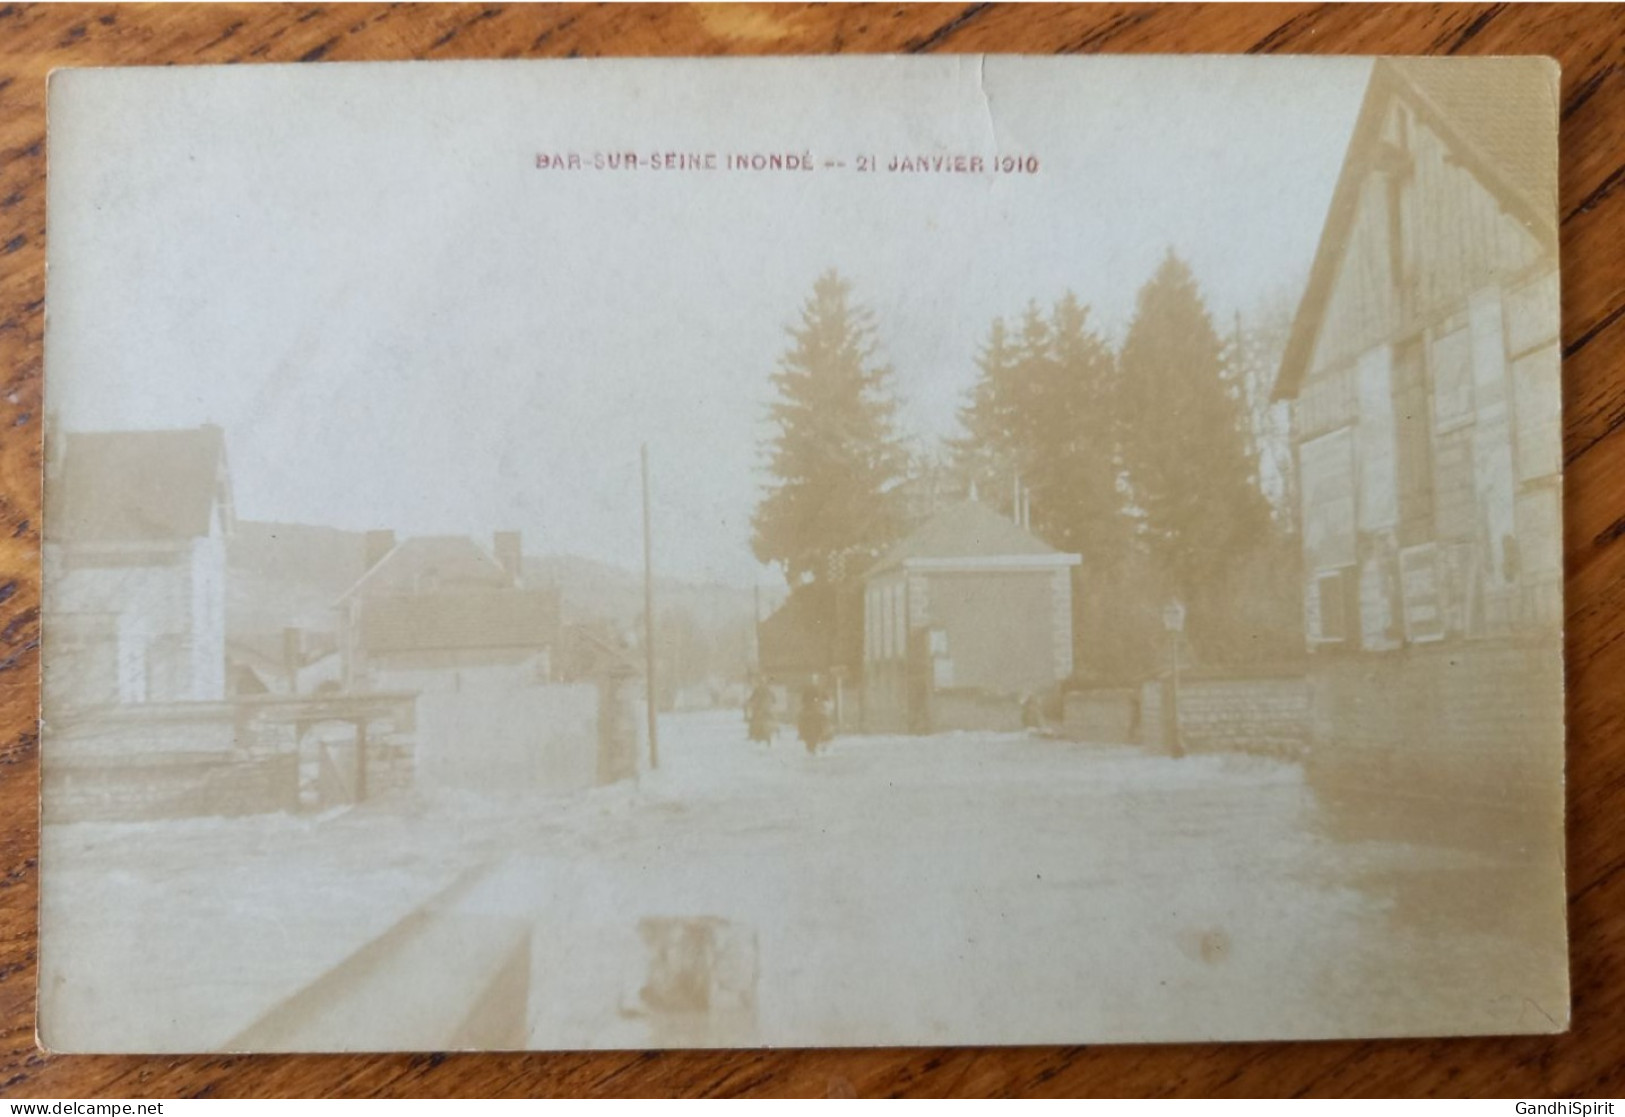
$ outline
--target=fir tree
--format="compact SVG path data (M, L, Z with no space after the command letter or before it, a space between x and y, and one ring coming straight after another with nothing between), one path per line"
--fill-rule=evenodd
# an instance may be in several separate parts
M1026 490L1031 529L1051 545L1084 557L1073 591L1075 660L1082 671L1099 676L1144 669L1145 624L1122 592L1134 565L1134 540L1121 489L1115 418L1116 362L1108 344L1089 325L1089 309L1068 292L1046 318L1035 303L1028 306L1017 331L995 319L978 359L981 375L960 415L966 434L952 445L961 474L976 479L983 500L1020 519L1012 497L1015 480Z
M1226 358L1226 346L1216 331L1188 266L1171 252L1139 293L1135 314L1120 354L1119 412L1123 461L1146 546L1170 593L1187 601L1193 642L1205 638L1216 653L1236 633L1225 591L1234 565L1254 550L1271 528L1269 508L1259 488L1246 403Z
M1043 347L1043 327L1034 304L1030 305L1019 333L1013 333L1003 318L994 319L976 362L981 374L959 416L964 436L949 442L956 471L965 490L975 489L978 499L1017 520L1021 514L1014 501L1014 490L1028 464L1024 397L1029 393L1022 382L1033 375L1037 363L1047 357Z
M961 470L974 475L990 503L1007 510L1013 480L1028 492L1033 530L1055 546L1076 551L1092 550L1098 539L1121 536L1110 524L1121 512L1113 417L1114 361L1109 347L1088 325L1088 309L1068 292L1046 319L1035 303L1028 306L1015 338L1003 320L995 320L977 362L982 374L960 416L966 435L953 445Z
M772 377L779 394L769 413L776 430L764 447L771 481L753 516L753 552L760 561L781 563L792 586L852 578L900 534L902 517L896 487L907 469L907 454L894 429L896 402L892 393L890 368L876 362L873 316L852 302L850 283L831 270L819 278L802 310L800 324L790 329L792 343Z
M1117 562L1126 539L1122 496L1119 492L1115 416L1116 364L1108 345L1089 327L1088 310L1069 291L1053 309L1050 332L1051 357L1033 401L1028 435L1033 452L1027 468L1034 529L1055 547L1081 554L1094 567Z

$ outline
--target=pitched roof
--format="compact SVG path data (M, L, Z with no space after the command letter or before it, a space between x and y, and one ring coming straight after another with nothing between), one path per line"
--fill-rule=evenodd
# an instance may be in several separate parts
M558 624L558 598L553 592L509 589L465 589L363 599L360 617L360 641L371 655L409 652L468 650L537 650L551 645L556 640Z
M54 540L82 542L174 542L209 535L213 511L219 503L231 504L222 430L210 425L192 429L66 433L59 475L53 478L54 495L47 517L47 535Z
M1467 158L1474 171L1537 235L1556 243L1558 68L1551 60L1538 57L1510 57L1467 62L1444 58L1385 59L1378 64L1394 76L1399 92L1417 106L1419 112ZM1486 80L1484 63L1494 66L1494 76Z
M1403 98L1451 148L1453 154L1549 251L1556 252L1557 152L1557 68L1548 58L1507 57L1490 59L1392 58L1376 59L1333 196L1306 288L1292 328L1271 398L1293 397L1307 369L1357 213L1360 185L1376 165L1387 107L1393 97Z
M940 559L1059 555L1057 550L987 505L974 500L965 500L949 506L934 515L907 537L892 547L864 576L870 576L901 565L907 560L919 558Z
M468 536L419 536L400 541L342 595L341 601L357 594L367 598L426 592L440 589L503 588L510 584L509 576L498 561Z

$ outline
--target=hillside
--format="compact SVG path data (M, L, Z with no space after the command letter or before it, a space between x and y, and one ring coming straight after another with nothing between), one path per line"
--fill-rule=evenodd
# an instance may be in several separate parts
M363 533L303 524L239 521L228 545L227 625L232 633L280 631L284 627L322 628L331 626L330 607L364 573Z
M550 585L558 587L566 620L609 619L623 626L632 626L641 619L643 608L643 586L640 574L611 564L574 555L525 556L524 569L527 582L533 586ZM656 576L657 613L664 614L677 609L687 613L700 626L711 631L753 623L754 595L750 589L711 584L701 584Z

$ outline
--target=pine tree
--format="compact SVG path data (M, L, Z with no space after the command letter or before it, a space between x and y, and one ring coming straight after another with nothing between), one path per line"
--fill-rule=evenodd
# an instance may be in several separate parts
M978 499L1015 519L1021 514L1014 504L1014 488L1027 465L1020 380L1030 373L1036 361L1031 342L1040 329L1033 321L1037 306L1030 306L1021 336L1013 336L1004 318L994 319L976 361L981 374L959 416L964 435L948 443L955 469L966 491L975 491Z
M753 552L760 561L781 563L791 586L856 578L866 560L876 556L900 534L903 518L896 488L907 468L907 453L895 430L896 402L891 390L891 370L876 362L873 315L852 302L850 283L831 270L819 278L802 310L800 324L790 329L792 341L772 378L779 394L769 413L776 430L764 447L771 481L753 517Z
M1054 546L1083 555L1091 566L1116 563L1126 538L1122 496L1119 492L1115 416L1116 363L1107 343L1089 327L1089 311L1069 292L1053 308L1050 331L1050 359L1032 399L1029 437L1033 455L1027 466L1034 529Z
M1113 675L1145 668L1146 625L1122 592L1135 566L1135 542L1121 492L1115 417L1116 363L1109 346L1089 325L1089 309L1068 292L1045 317L1036 304L1029 305L1017 330L996 319L977 361L982 374L960 416L966 433L953 447L961 473L976 477L983 500L1017 517L1010 496L1015 479L1026 489L1033 532L1055 547L1083 556L1073 594L1075 660L1081 670L1094 675Z
M1135 509L1148 552L1171 594L1187 602L1192 641L1219 657L1237 636L1233 602L1226 600L1231 571L1271 529L1269 508L1259 488L1244 399L1226 359L1226 346L1216 331L1188 266L1171 252L1139 293L1135 314L1120 354L1119 414L1122 452Z

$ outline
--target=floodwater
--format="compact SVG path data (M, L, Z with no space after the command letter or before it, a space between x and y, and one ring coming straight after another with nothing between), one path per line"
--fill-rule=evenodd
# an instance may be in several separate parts
M1143 1041L1541 1031L1567 1019L1560 873L1531 873L1478 852L1331 838L1299 769L1288 762L1236 756L1158 757L1133 748L989 733L840 738L812 757L786 732L772 746L750 745L739 713L672 715L661 722L661 767L638 781L572 798L417 796L321 816L48 827L42 975L44 1036L70 1049L171 1051L244 1047L437 1048L470 1043L544 1048Z

